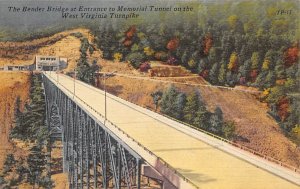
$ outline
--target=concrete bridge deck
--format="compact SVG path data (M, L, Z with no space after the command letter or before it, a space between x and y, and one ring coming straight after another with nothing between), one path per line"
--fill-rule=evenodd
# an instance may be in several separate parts
M181 174L201 189L240 189L244 188L251 189L292 189L300 188L300 175L291 171L245 152L195 130L190 129L182 125L155 113L122 100L108 93L107 98L107 119L159 157L160 157L174 168ZM91 108L104 115L105 114L104 101L104 92L87 85L79 81L76 81L75 88L75 95L74 100L78 99L78 102L83 101L91 107L87 107L87 111ZM58 75L53 72L45 74L62 90L71 96L74 89L74 79L63 75Z

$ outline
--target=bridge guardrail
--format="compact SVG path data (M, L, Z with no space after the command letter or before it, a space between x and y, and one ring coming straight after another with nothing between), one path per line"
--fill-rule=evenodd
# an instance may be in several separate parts
M229 140L221 137L209 132L191 125L186 123L179 120L177 120L167 115L163 114L159 112L154 112L160 115L168 118L172 120L180 123L186 126L206 134L212 137L222 141L231 145L238 148L251 153L257 156L267 160L281 166L293 171L297 173L300 173L300 168L295 167L283 162L279 160L268 156L259 152L255 151L255 150ZM163 162L168 167L173 170L176 174L180 176L186 181L198 188L194 183L187 178L182 175L174 168L166 162L161 158L157 156L152 152L131 137L121 129L114 124L108 120L107 121L127 136L135 142L140 146L142 147L151 154L152 154ZM75 95L76 97L95 112L103 118L104 118L104 116L78 97ZM95 87L84 83L84 84L90 88L95 89L99 89ZM141 106L135 103L131 102L130 102L124 99L121 99L129 103L136 104L134 105ZM73 92L61 85L60 85L72 94ZM142 107L151 111L153 111L148 107ZM116 98L120 99L122 98L120 98L116 96ZM129 107L128 105L124 104L125 105ZM112 98L110 97L108 96L108 98Z

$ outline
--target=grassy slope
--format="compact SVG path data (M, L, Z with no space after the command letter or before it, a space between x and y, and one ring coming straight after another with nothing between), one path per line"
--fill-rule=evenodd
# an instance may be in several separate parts
M29 85L28 78L28 74L24 73L0 72L0 81L6 81L1 83L0 88L0 168L2 168L4 159L8 153L16 153L18 156L24 152L22 149L14 147L12 143L9 140L9 134L10 130L13 125L14 115L14 107L17 96L20 96L23 106L28 97Z

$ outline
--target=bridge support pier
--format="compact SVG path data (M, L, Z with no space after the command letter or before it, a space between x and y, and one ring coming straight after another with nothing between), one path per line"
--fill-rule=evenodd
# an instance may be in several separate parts
M106 188L110 187L117 188L135 188L140 189L141 177L141 165L142 161L140 156L136 153L113 133L106 128L104 124L86 110L70 96L61 91L54 83L44 76L43 81L45 90L46 104L46 114L47 122L50 134L50 141L61 140L63 147L62 157L63 161L63 172L68 174L70 188Z

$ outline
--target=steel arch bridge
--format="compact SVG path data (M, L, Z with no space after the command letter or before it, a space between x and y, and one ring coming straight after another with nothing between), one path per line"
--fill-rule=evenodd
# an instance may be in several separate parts
M68 173L70 188L140 188L141 178L141 168L142 158L136 153L113 133L107 129L103 123L90 114L82 107L71 98L64 93L47 78L43 76L43 82L45 91L46 103L46 117L47 123L50 133L50 143L57 139L61 139L63 144L63 171Z

